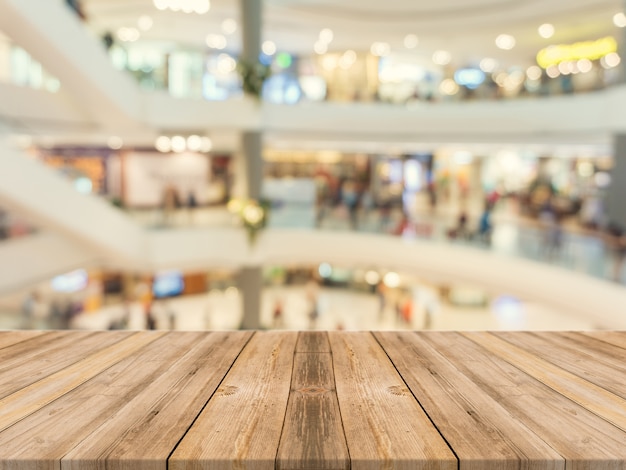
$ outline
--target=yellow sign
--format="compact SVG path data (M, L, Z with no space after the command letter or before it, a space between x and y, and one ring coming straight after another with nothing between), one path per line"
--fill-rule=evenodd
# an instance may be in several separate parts
M577 61L581 59L597 60L613 52L617 52L617 41L612 37L607 37L594 41L590 41L580 42L568 45L553 45L543 49L536 55L538 65L545 69L552 65L557 65L562 62L571 61Z

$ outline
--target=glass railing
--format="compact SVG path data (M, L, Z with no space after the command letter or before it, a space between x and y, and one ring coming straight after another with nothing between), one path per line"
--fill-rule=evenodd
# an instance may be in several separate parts
M499 66L496 61L482 61L479 65L452 70L448 67L419 65L401 57L376 57L369 53L357 53L353 53L348 64L345 54L328 54L299 57L284 53L261 57L263 62L271 67L272 74L265 82L262 94L265 101L276 103L295 104L303 101L358 102L375 102L410 106L425 102L449 102L534 98L590 92L607 88L620 82L619 56L615 51L594 60L583 59L557 62L551 65ZM143 89L166 91L174 97L222 100L242 94L242 85L237 68L237 58L233 53L212 49L206 51L187 49L176 49L166 52L148 43L115 42L107 45L114 66L131 74Z
M401 207L361 209L352 212L343 204L320 207L298 204L275 204L270 211L268 228L294 228L379 234L469 247L543 263L586 274L590 276L626 284L621 256L613 238L603 231L584 228L574 218L557 223L521 215L514 200L504 200L498 203L491 214L490 229L481 231L482 212L479 203L472 204L467 212L467 221L463 230L458 229L458 206L450 204L438 207L433 211L425 206L415 209L407 218ZM230 213L225 205L212 207L178 208L165 213L161 209L139 210L126 210L129 215L151 229L158 230L186 227L235 227L241 224L239 218Z

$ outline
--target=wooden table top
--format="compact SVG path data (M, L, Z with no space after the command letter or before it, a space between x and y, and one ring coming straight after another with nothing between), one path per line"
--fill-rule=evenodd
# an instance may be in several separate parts
M408 469L626 469L626 332L467 332L168 332L0 331L0 469L141 469Z

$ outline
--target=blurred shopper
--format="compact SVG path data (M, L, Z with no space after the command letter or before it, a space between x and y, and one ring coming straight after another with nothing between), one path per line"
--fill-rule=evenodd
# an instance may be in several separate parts
M357 229L357 212L359 200L359 196L355 182L351 180L346 180L343 184L341 188L341 192L342 202L347 209L349 217L350 225L352 229Z
M275 303L273 313L273 320L272 327L275 329L284 328L283 311L283 302L281 298L277 298Z
M42 301L41 296L38 292L34 291L28 294L22 305L22 329L31 329L39 327L41 321L47 317L48 313L48 305Z
M546 255L551 258L559 254L562 243L563 233L558 214L550 199L544 205L540 211L539 218L543 231L543 250Z
M489 245L491 244L491 239L493 227L491 221L491 211L492 205L487 201L484 208L483 212L480 217L479 221L479 225L477 235L479 240Z
M317 320L319 316L318 298L319 296L319 285L315 281L311 279L307 283L305 287L305 294L308 306L309 329L315 329L317 324Z
M2 240L8 238L10 233L9 220L9 218L7 212L1 208L0 209L0 240Z
M607 227L607 244L613 253L614 260L612 277L615 282L621 282L623 269L626 259L626 232L620 224L611 221Z

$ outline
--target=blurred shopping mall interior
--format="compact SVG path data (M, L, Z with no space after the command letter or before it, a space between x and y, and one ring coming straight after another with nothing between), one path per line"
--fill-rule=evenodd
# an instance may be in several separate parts
M626 63L626 3L622 0L440 0L391 0L383 3L363 0L0 0L0 329L250 329L577 330L626 328Z

